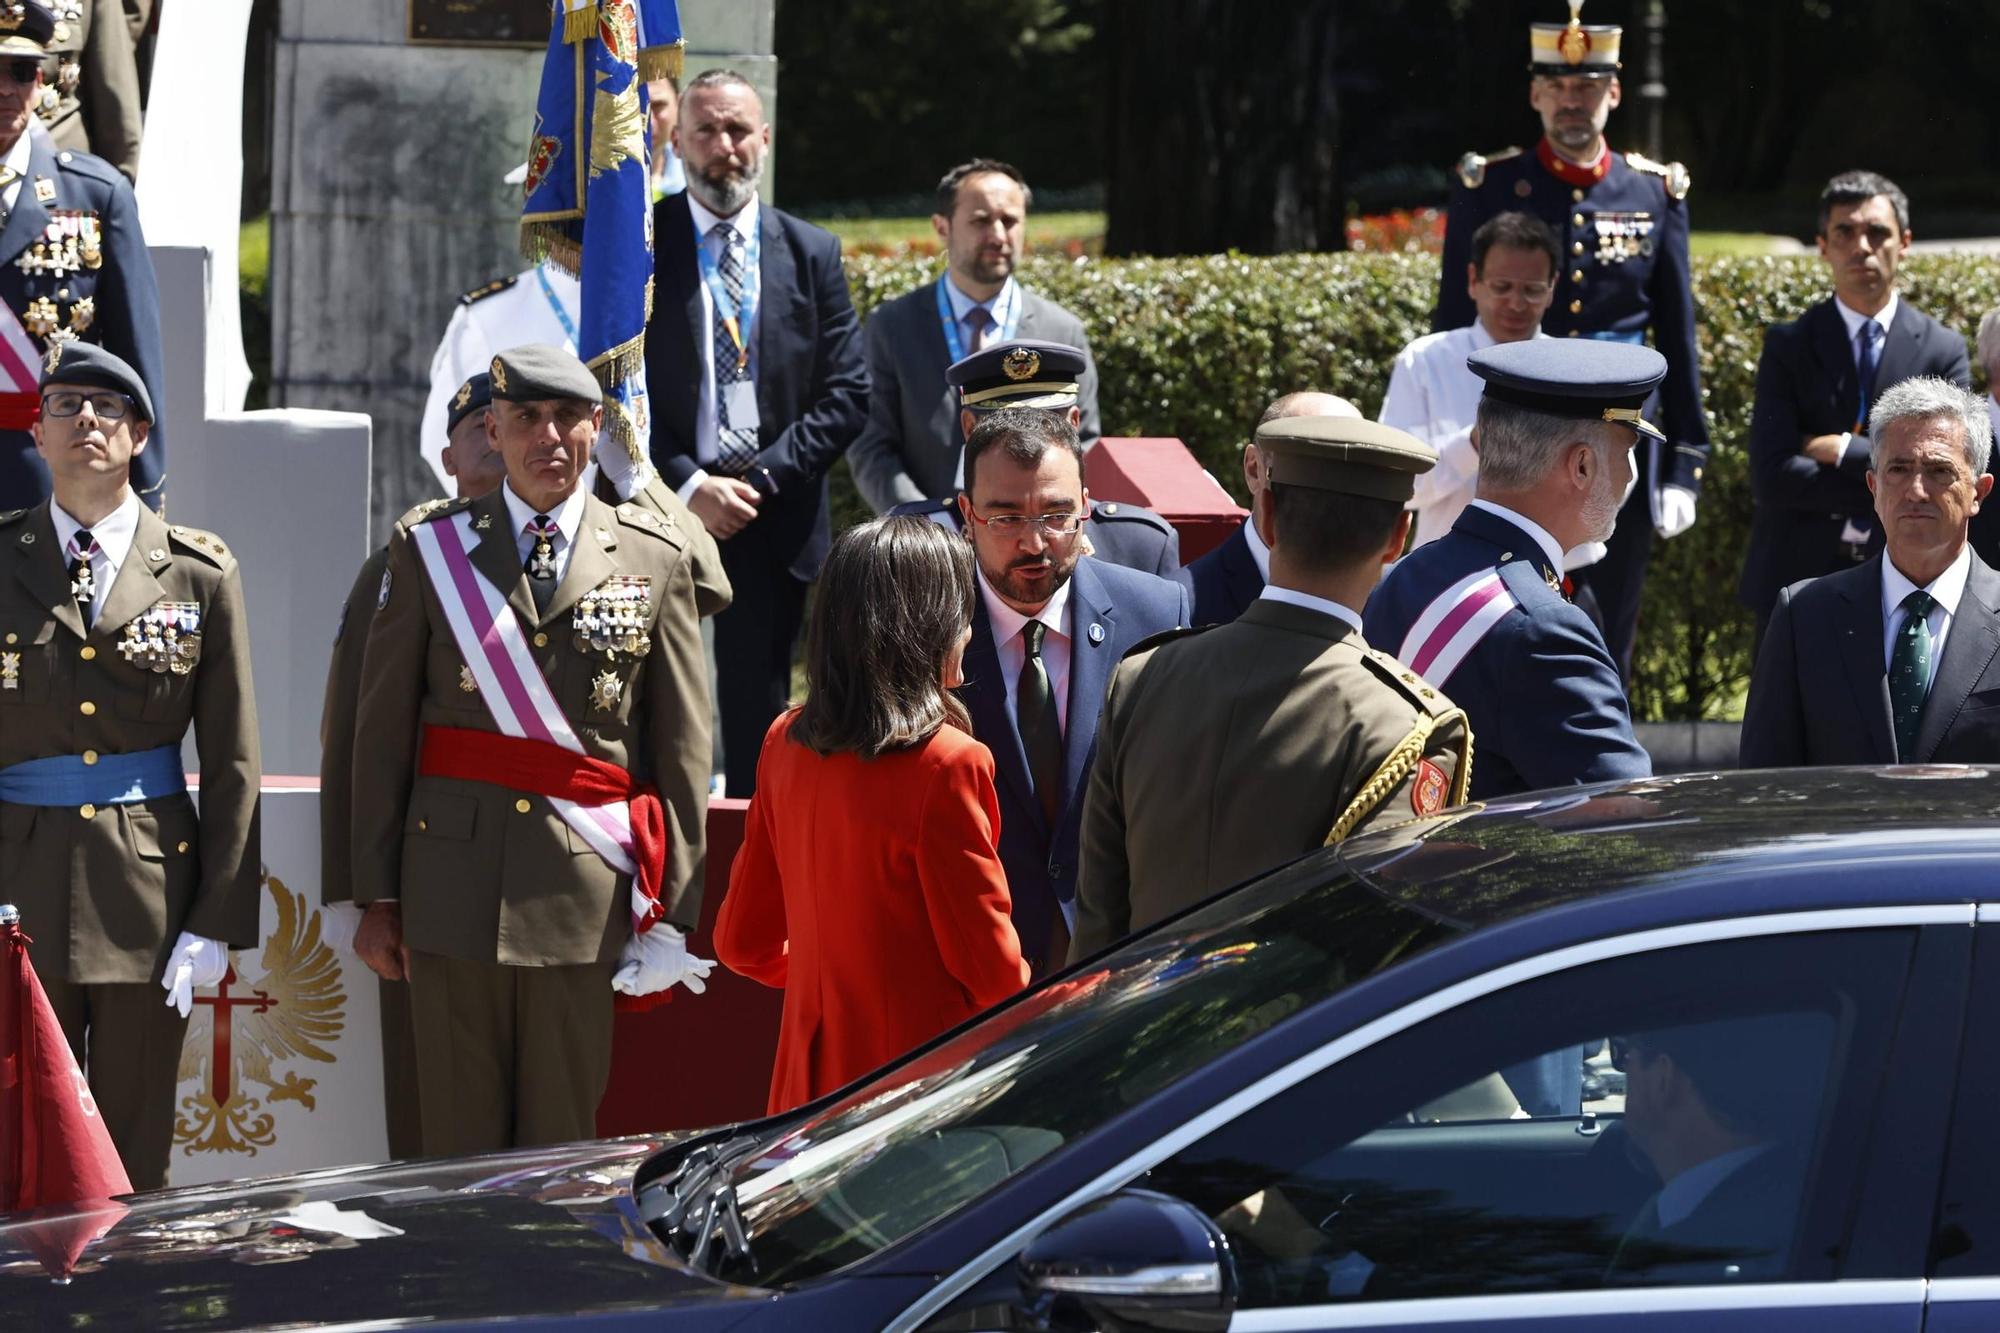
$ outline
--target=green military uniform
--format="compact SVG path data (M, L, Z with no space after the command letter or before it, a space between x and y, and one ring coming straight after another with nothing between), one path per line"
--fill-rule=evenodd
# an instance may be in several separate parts
M683 501L655 474L630 499L629 503L662 519L683 537L695 590L697 611L701 618L712 617L728 606L733 598L733 590L722 564L719 545ZM596 493L598 499L614 506L621 503L607 473L600 469Z
M185 792L126 803L62 805L0 801L0 879L34 942L33 962L92 1086L93 1096L136 1188L164 1185L173 1128L173 1095L186 1020L166 1004L159 980L169 953L182 930L242 948L259 939L259 750L248 634L237 564L219 538L167 523L138 505L136 535L95 618L86 630L48 503L0 517L0 769L51 756L79 756L88 771L114 756L181 744L192 722L201 762L201 813ZM165 627L175 627L177 648L164 657L160 646Z
M690 930L698 918L711 741L694 563L686 530L637 505L587 499L565 573L542 613L534 607L503 489L476 501L433 502L407 515L395 528L363 664L353 763L353 864L354 900L399 899L411 970L425 1152L456 1153L589 1137L610 1066L613 968L630 933L629 884L566 825L543 796L486 782L416 775L422 726L499 730L468 670L410 536L413 527L467 510L480 539L470 562L498 590L527 635L534 660L588 753L657 786L666 810L668 853L662 896L666 922ZM644 580L643 655L608 659L576 631L585 598L614 580Z
M144 29L143 17L134 26L120 4L97 0L54 0L56 27L47 47L54 70L45 77L43 100L36 110L58 148L90 153L112 164L130 180L136 179L142 131L141 92L136 31Z
M1355 624L1322 608L1286 600L1286 589L1271 588L1234 623L1159 636L1138 647L1115 668L1103 707L1082 821L1072 960L1080 959L1211 894L1365 828L1409 820L1464 800L1472 740L1463 713L1392 658L1367 646ZM1332 418L1287 418L1260 428L1258 443L1271 463L1274 482L1348 492L1383 481L1366 495L1407 501L1412 476L1436 460L1429 446L1376 423Z

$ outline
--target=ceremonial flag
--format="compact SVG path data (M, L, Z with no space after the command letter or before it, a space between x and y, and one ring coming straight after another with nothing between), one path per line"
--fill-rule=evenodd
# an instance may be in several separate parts
M653 248L648 105L645 80L680 75L684 47L675 0L551 0L552 24L527 162L522 232L522 251L532 262L548 261L578 277L582 291L576 350L603 385L607 432L622 449L600 450L599 459L627 495L651 473L643 343L653 296Z
M82 1073L28 957L28 937L23 934L13 907L0 908L0 1213L94 1200L132 1192L132 1187Z

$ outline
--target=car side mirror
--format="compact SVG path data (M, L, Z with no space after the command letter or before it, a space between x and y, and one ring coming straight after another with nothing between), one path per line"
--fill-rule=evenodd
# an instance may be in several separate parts
M1032 1328L1068 1333L1072 1330L1101 1330L1105 1333L1146 1330L1198 1333L1226 1331L1236 1304L1236 1274L1225 1237L1209 1218L1183 1200L1152 1191L1129 1188L1081 1207L1042 1232L1026 1247L1015 1265L1020 1293L1018 1309Z

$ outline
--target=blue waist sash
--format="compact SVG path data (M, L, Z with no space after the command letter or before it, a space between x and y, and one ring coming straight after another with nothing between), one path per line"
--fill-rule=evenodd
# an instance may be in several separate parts
M1584 335L1594 340L1643 345L1645 341L1645 333L1642 329L1626 331L1601 331Z
M81 755L57 755L27 761L0 769L0 802L41 806L128 804L186 792L186 784L179 745L166 745L140 752L99 754L94 763L86 763Z

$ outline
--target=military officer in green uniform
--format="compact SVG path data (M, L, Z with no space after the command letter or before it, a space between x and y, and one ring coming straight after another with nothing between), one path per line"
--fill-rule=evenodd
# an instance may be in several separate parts
M1258 527L1271 533L1270 579L1259 598L1234 623L1160 635L1136 648L1115 668L1108 688L1083 816L1072 962L1232 884L1363 829L1414 819L1463 801L1470 770L1471 736L1462 712L1394 659L1362 640L1360 610L1385 565L1401 554L1415 476L1435 465L1435 450L1406 433L1357 418L1293 417L1264 422L1255 436L1269 482L1258 498Z
M556 347L528 344L494 356L488 436L506 462L506 482L482 499L427 502L395 526L364 654L352 762L352 887L365 909L354 949L383 976L410 978L424 1152L454 1154L590 1137L609 1070L614 992L656 996L677 982L699 991L710 964L687 954L683 935L698 919L711 740L695 571L684 527L639 504L606 505L580 485L603 418L598 385L580 360Z
M52 500L0 516L0 815L0 876L34 941L34 963L135 1188L164 1185L172 1139L177 1068L194 988L222 980L228 962L225 947L252 947L259 940L259 746L243 600L236 560L212 534L167 524L141 503L132 486L133 458L147 448L154 410L141 377L120 358L86 343L52 347L41 377L41 413L32 435L53 482ZM183 777L181 745L192 723L201 763L201 806L197 815Z
M58 149L90 153L113 165L129 180L136 180L142 127L140 78L135 31L122 4L97 0L54 0L55 25L47 46L50 62L36 110Z

